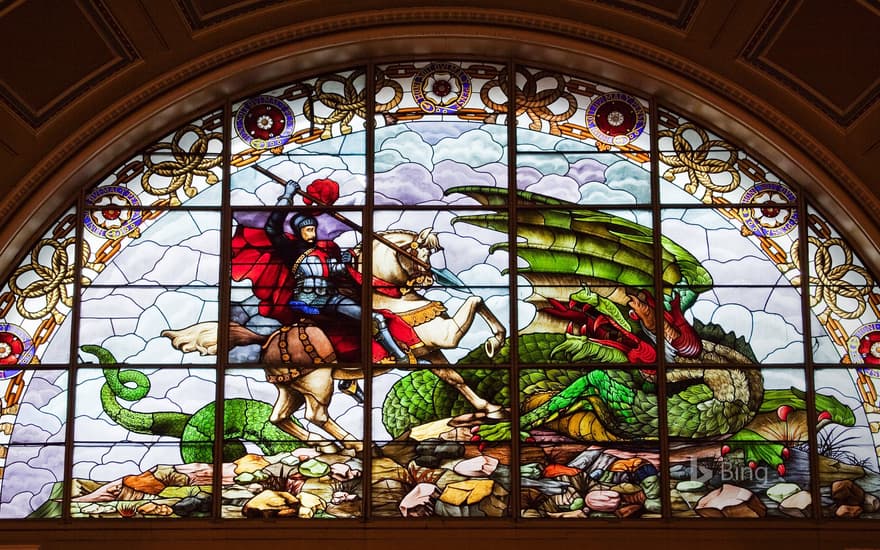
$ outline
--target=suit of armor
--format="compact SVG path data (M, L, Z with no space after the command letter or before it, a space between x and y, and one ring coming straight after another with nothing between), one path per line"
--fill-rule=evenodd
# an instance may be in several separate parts
M284 234L284 222L288 212L277 210L270 214L265 227L265 231L279 256L291 269L294 281L293 299L290 306L309 314L341 315L360 322L363 313L362 306L355 300L341 293L335 281L349 276L347 265L351 260L350 252L337 253L338 247L331 241L320 241L316 240L317 220L308 214L297 213L289 223L297 239L292 240ZM384 316L372 311L372 337L399 363L410 363L410 357L398 345L390 334ZM289 181L285 189L285 194L280 197L277 206L289 206L300 186L295 182Z
M300 257L295 261L292 268L295 284L293 295L295 301L300 302L313 311L306 311L313 313L325 313L330 312L339 313L347 317L360 320L362 312L361 305L349 297L341 294L333 279L349 276L345 263L333 257L324 249L315 247L302 253Z

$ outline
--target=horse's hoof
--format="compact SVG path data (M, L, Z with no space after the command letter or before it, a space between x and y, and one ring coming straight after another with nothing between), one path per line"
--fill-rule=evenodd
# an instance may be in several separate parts
M484 344L484 350L487 355L490 359L494 357L498 352L503 344L501 340L494 336L486 340Z
M493 410L489 410L486 415L487 419L494 421L503 421L510 420L511 417L510 410L499 406L498 409Z

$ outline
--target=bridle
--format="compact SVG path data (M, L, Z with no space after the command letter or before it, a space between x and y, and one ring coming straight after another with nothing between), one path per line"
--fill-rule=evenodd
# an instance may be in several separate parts
M429 264L418 255L421 250L427 250L429 254L442 249L439 245L436 235L431 232L431 228L427 228L414 237L412 241L396 250L398 261L408 275L408 279L399 289L402 294L406 294L417 288L426 288L434 285L434 277ZM403 263L402 253L412 266Z

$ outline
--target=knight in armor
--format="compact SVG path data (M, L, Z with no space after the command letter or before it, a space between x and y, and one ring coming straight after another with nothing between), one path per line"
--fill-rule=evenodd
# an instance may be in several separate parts
M293 299L290 306L308 314L338 315L358 321L362 319L362 307L358 302L341 292L336 282L350 277L347 265L352 263L353 257L349 250L339 253L335 243L319 241L317 237L318 222L316 218L306 213L296 213L288 223L296 240L289 239L284 233L284 222L288 213L282 209L271 212L265 226L265 231L276 251L285 264L291 269L294 281ZM410 363L410 356L401 349L390 333L385 319L380 313L372 312L372 337L397 363ZM301 187L297 182L290 180L286 184L284 194L278 198L277 206L290 206Z

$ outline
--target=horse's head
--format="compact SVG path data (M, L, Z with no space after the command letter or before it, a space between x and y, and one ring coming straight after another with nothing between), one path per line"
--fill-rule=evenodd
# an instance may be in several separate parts
M431 272L430 258L432 254L442 249L439 243L439 238L429 226L418 233L402 230L389 231L380 233L378 238L373 241L373 255L374 275L379 278L395 285L405 292L418 287L430 287L434 281Z
M424 270L430 271L430 258L432 254L443 249L439 243L439 238L432 228L428 227L423 229L409 245L409 254L425 264L427 266L420 266Z

